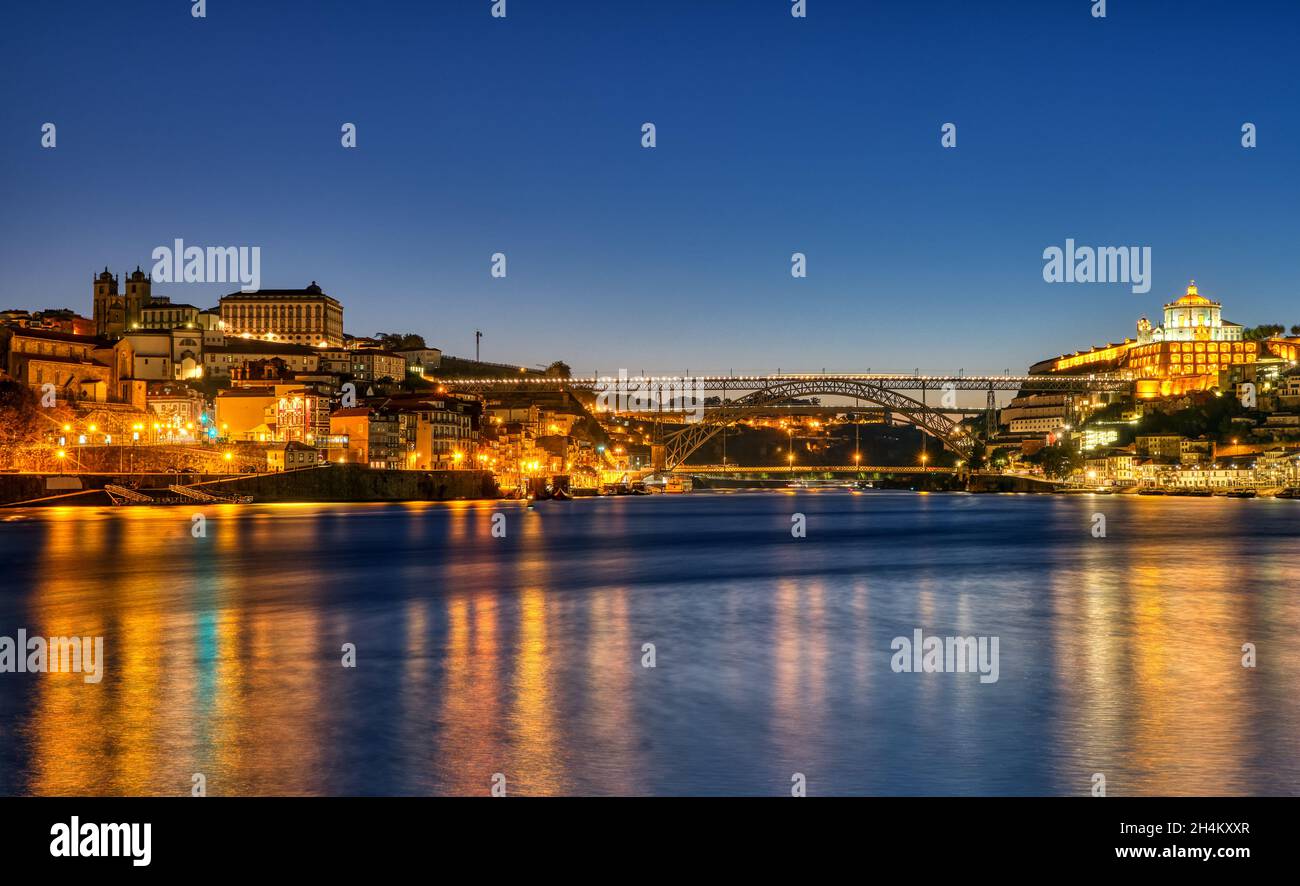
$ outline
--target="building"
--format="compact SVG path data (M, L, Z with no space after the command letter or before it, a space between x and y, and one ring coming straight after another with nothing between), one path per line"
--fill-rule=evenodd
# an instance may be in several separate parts
M303 442L315 445L331 435L330 398L310 388L288 385L278 385L274 388L276 397L274 434L277 440Z
M133 376L148 381L167 381L175 378L172 356L172 332L168 329L137 329L127 331L123 336L131 345L133 352Z
M1090 485L1110 485L1123 486L1132 485L1136 482L1135 459L1132 453L1117 449L1105 455L1087 458L1085 465L1085 478Z
M343 308L339 301L324 293L316 282L303 289L260 290L255 292L237 292L220 298L221 319L226 336L241 336L300 345L340 347L344 345Z
M1213 462L1216 456L1216 443L1212 440L1204 438L1196 440L1184 439L1180 441L1180 453L1179 458L1180 464L1189 465L1207 464Z
M215 421L220 436L228 440L256 442L300 442L312 444L331 435L329 397L296 384L276 384L251 388L235 388L219 392L215 400Z
M398 414L383 409L367 407L340 408L330 415L330 435L337 439L345 436L347 440L341 460L356 464L364 464L377 469L402 469L407 460Z
M160 424L173 428L198 431L195 437L216 436L209 433L206 402L201 393L185 385L171 382L149 384L147 395L147 407L157 418Z
M1086 427L1079 436L1081 449L1085 451L1110 448L1119 441L1119 432L1114 427Z
M998 412L998 419L1000 430L995 442L1009 444L1022 443L1028 439L1045 439L1048 434L1055 434L1071 425L1074 412L1073 398L1067 395L1038 393L1030 394L1021 393Z
M260 389L232 389L219 392L214 401L215 424L221 438L234 441L275 442L276 405L278 399L273 390Z
M315 447L299 442L286 442L273 445L266 450L268 470L273 472L295 470L306 468L315 467L321 463L320 451Z
M122 340L114 342L102 337L81 336L41 329L0 326L0 348L3 352L6 371L15 379L42 391L51 384L59 402L123 403L144 410L148 384L133 375L134 353L130 343Z
M366 382L380 382L387 381L400 384L406 377L407 363L405 358L393 352L371 348L362 348L349 351L356 370L354 374L358 380Z
M397 414L399 431L404 451L404 468L416 470L446 469L470 466L476 457L479 432L478 425L482 404L477 398L459 395L406 396L386 398L379 404L382 409Z
M1253 487L1261 485L1259 474L1253 468L1238 466L1199 465L1190 467L1181 466L1160 472L1160 485L1173 488L1193 488L1228 489Z
M67 308L41 310L34 312L21 309L13 309L0 312L0 324L29 328L41 329L75 335L92 337L96 334L94 320L86 318Z
M127 279L125 294L119 292L118 278L106 268L92 279L93 314L96 336L112 338L119 337L128 330L143 327L142 314L144 309L153 304L150 277L138 266Z
M1011 434L1035 434L1040 435L1055 432L1064 428L1064 424L1060 417L1041 417L1013 419L1009 424L1009 430Z
M1030 374L1054 374L1123 373L1134 379L1136 396L1142 399L1173 396L1225 387L1229 378L1239 377L1262 361L1294 362L1300 354L1300 340L1278 336L1260 341L1246 340L1242 326L1223 320L1221 304L1200 294L1194 280L1182 296L1164 305L1163 324L1154 327L1145 316L1138 320L1136 338L1042 361L1029 368Z
M1183 436L1175 434L1170 435L1140 435L1135 438L1136 451L1137 455L1174 460L1180 460L1182 453Z
M225 344L202 347L203 374L210 377L229 377L234 367L277 358L283 362L285 371L311 373L319 371L319 349L289 343L240 337L227 339Z
M147 329L152 328L162 329L189 328L199 329L201 310L195 306L187 304L172 304L168 298L154 297L151 304L140 308L140 326Z
M441 365L442 350L435 348L421 348L423 349L403 350L395 352L405 359L407 366L407 371L423 376L426 372L437 370Z

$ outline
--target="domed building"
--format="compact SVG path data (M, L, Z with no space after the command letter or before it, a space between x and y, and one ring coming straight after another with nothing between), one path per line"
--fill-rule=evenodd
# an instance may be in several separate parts
M1231 372L1238 378L1261 361L1294 363L1300 355L1300 339L1276 337L1258 341L1245 339L1243 326L1222 319L1222 305L1200 294L1193 279L1182 296L1164 305L1163 325L1153 326L1145 316L1138 321L1136 338L1042 361L1030 368L1030 374L1126 373L1134 379L1136 397L1148 399L1222 388L1232 381L1223 375Z
M1145 317L1139 321L1139 341L1239 341L1243 340L1243 327L1237 324L1223 322L1221 312L1221 304L1200 295L1193 279L1183 296L1164 306L1164 324L1160 327L1151 328ZM1143 338L1143 324L1147 326L1147 335Z

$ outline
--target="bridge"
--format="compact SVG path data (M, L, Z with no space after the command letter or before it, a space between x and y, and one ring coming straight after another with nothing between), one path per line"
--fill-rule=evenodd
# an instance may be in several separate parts
M768 474L793 476L830 473L871 474L904 474L913 475L948 474L956 473L959 469L948 467L912 466L834 465L829 466L817 465L784 465L760 467L731 465L689 465L679 464L672 469L674 473L703 476Z
M1022 391L1074 393L1131 391L1132 381L1122 374L1058 375L943 375L851 373L847 374L809 373L765 375L659 376L597 376L572 378L531 376L492 378L438 378L439 388L479 392L560 389L583 389L598 395L598 402L615 397L610 412L646 413L663 418L688 406L699 406L698 419L664 437L663 469L674 470L724 427L804 397L836 396L880 407L936 439L961 458L968 458L976 442L965 427L948 412L960 413L951 394L961 390L986 392L987 430L991 436L996 410L995 394L1000 391ZM937 392L954 402L931 406L928 393ZM719 404L706 407L703 402L707 392L719 392ZM921 391L919 400L901 392ZM728 400L729 392L742 395Z
M1126 392L1132 389L1132 380L1118 373L1069 376L1059 375L945 375L846 373L817 373L779 374L772 375L638 376L603 376L569 377L524 375L489 378L461 377L430 377L430 381L452 390L483 392L534 389L582 388L598 393L627 389L637 392L680 393L684 386L704 392L752 391L775 385L797 382L848 381L895 390L1015 391L1060 392Z

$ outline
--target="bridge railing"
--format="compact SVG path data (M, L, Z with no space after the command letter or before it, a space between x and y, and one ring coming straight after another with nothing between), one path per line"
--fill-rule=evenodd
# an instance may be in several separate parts
M1060 375L935 375L863 373L793 373L772 375L579 377L566 378L544 377L465 378L449 377L433 379L437 384L455 389L532 388L586 388L595 391L613 390L623 387L633 390L655 390L693 385L704 391L733 391L760 390L766 387L797 382L837 380L871 385L890 390L981 390L1009 391L1022 390L1121 391L1130 388L1133 381L1122 374Z

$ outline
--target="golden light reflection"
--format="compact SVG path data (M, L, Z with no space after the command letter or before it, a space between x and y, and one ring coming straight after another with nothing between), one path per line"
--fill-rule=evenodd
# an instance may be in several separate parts
M1250 789L1247 770L1253 750L1244 742L1247 713L1255 706L1250 697L1253 674L1243 669L1233 639L1250 633L1241 610L1240 575L1231 551L1207 544L1180 547L1180 569L1167 568L1163 545L1139 540L1122 551L1109 542L1084 549L1080 572L1056 571L1052 591L1055 667L1061 699L1060 746L1071 749L1073 781L1063 785L1064 793L1088 793L1092 772L1104 773L1110 795L1242 793ZM1115 568L1116 555L1132 565L1122 571Z

